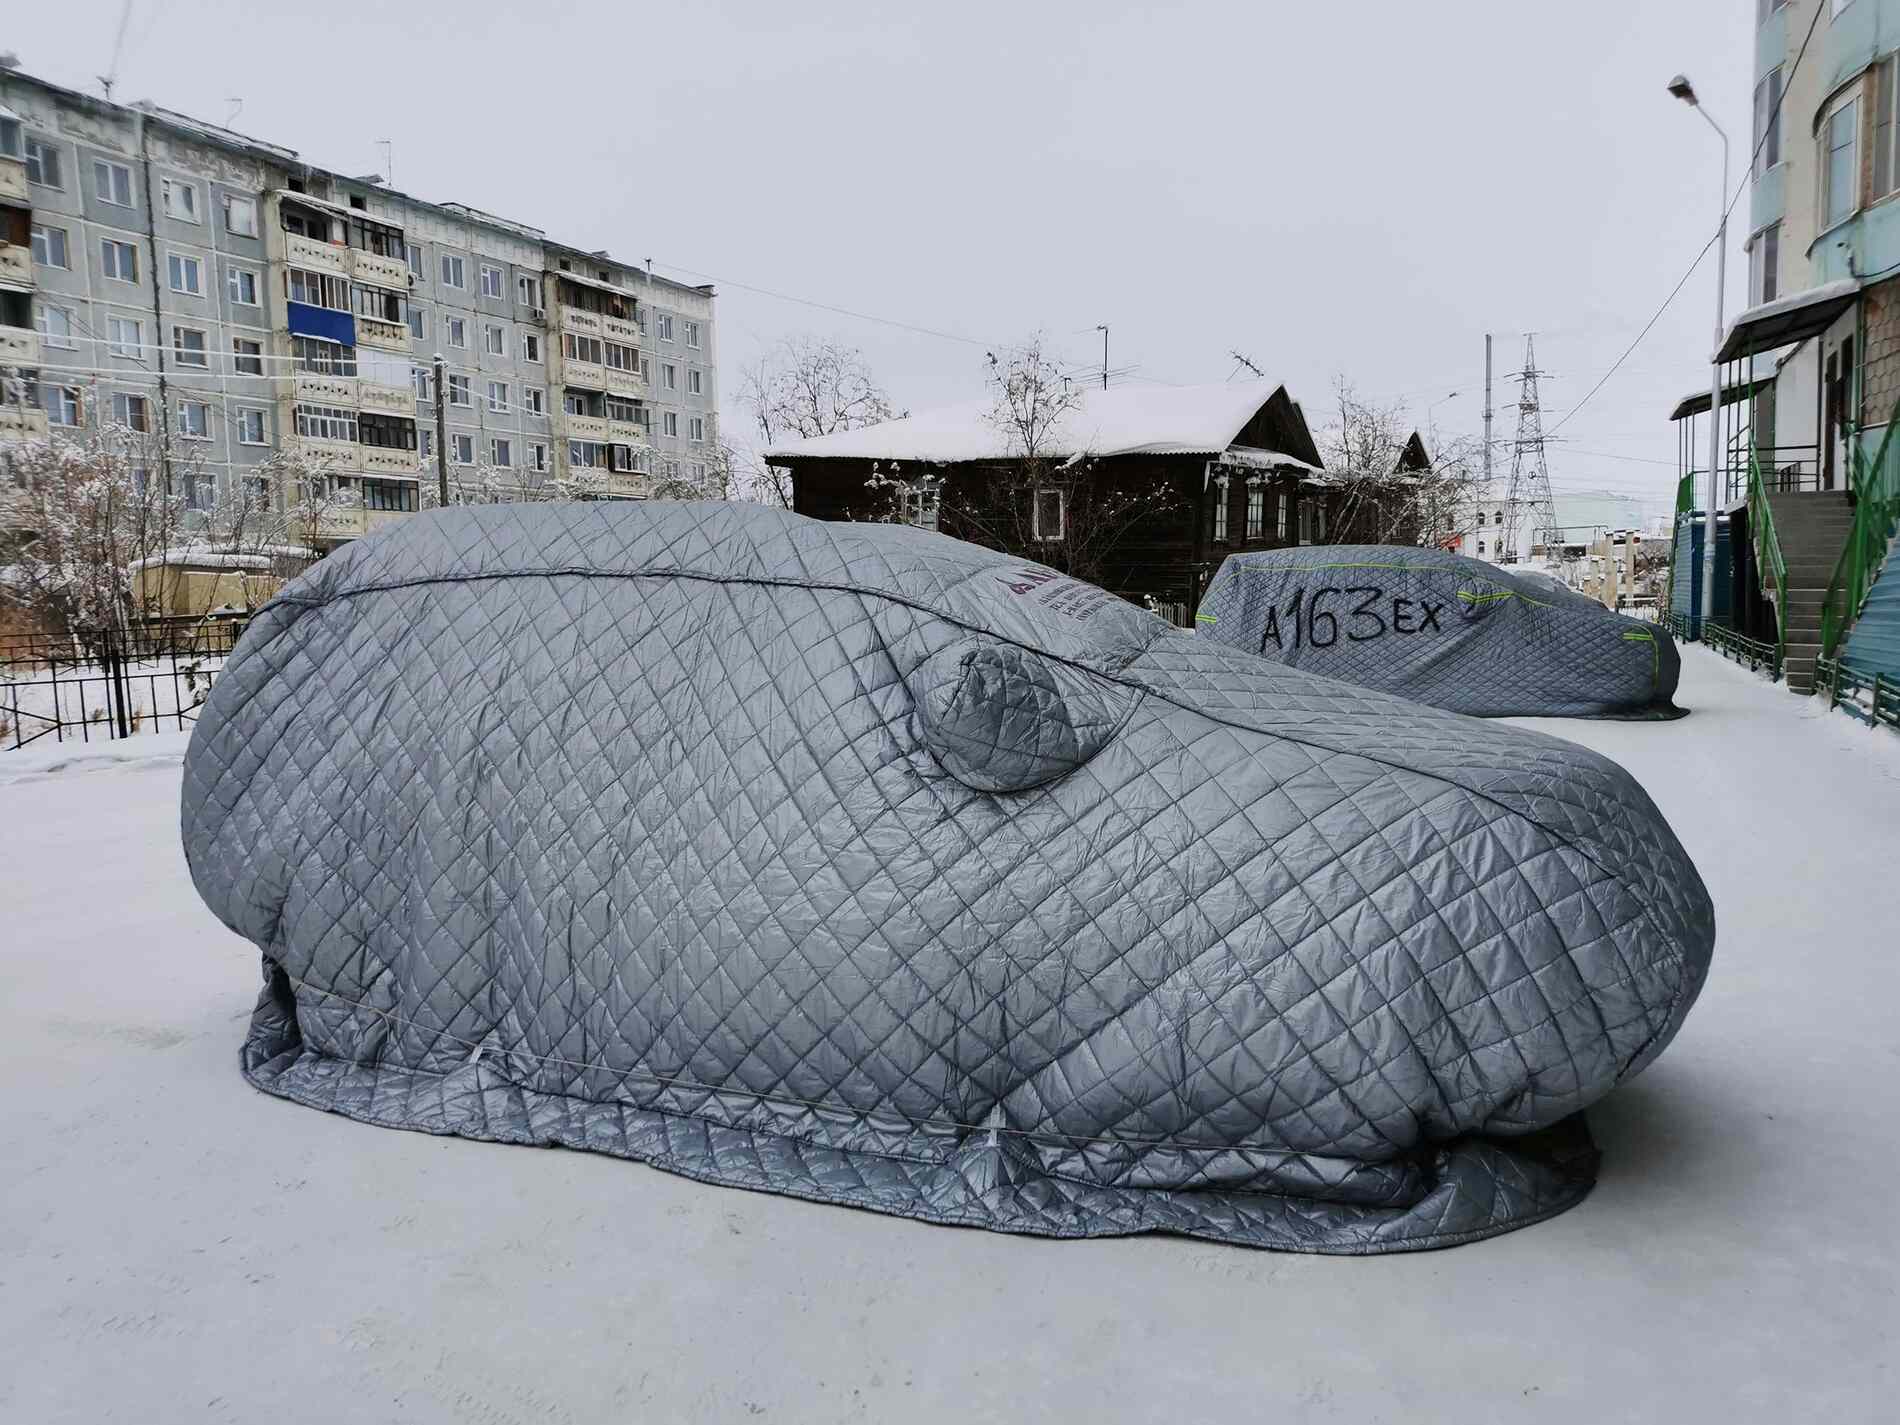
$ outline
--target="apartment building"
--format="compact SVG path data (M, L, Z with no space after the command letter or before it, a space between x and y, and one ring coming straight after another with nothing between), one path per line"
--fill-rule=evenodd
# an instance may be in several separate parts
M554 242L543 230L454 202L434 203L306 163L296 152L151 105L115 105L9 70L0 77L0 440L41 440L111 421L153 433L159 447L193 451L183 496L207 507L216 489L286 446L320 458L339 486L358 498L324 526L327 543L352 538L420 507L420 483L436 469L432 356L443 355L450 465L512 472L526 489L586 471L602 497L643 498L666 478L703 482L717 434L713 289L672 282L638 266Z

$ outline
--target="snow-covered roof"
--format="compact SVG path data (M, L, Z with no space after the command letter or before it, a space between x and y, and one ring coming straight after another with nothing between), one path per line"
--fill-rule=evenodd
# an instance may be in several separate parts
M1056 422L1046 453L1052 457L1133 455L1213 455L1225 451L1280 387L1273 381L1251 381L1188 387L1126 385L1105 390L1083 390L1076 405ZM769 462L833 458L945 464L1010 458L1013 453L1009 439L993 418L994 402L983 399L941 408L855 430L777 445L763 453Z
M1745 310L1732 321L1716 360L1729 361L1750 352L1766 352L1824 330L1851 305L1863 285L1858 278L1845 278L1780 297Z
M215 549L206 545L170 547L157 555L133 562L131 569L170 567L197 569L232 569L269 571L277 558L314 560L318 557L315 550L299 545L269 545L242 550Z

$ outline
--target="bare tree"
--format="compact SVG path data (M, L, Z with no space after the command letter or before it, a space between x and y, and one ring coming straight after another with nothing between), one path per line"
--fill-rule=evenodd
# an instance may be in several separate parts
M1383 403L1361 396L1349 380L1340 375L1334 379L1335 411L1318 435L1322 458L1340 493L1328 528L1332 542L1439 545L1458 532L1473 495L1481 462L1481 442L1461 437L1442 439L1434 432L1426 443L1426 463L1406 469L1405 455L1414 430L1403 402Z
M802 333L787 338L742 372L741 401L749 413L762 451L786 440L805 439L856 429L892 419L896 413L860 351ZM792 493L788 473L735 450L743 464L736 474L737 496L790 508Z
M974 478L958 480L943 490L939 527L947 533L1046 564L1091 582L1100 582L1119 546L1139 524L1178 508L1179 495L1166 484L1139 477L1123 478L1076 447L1069 417L1085 402L1082 390L1064 379L1037 336L1011 352L989 355L990 419L1003 441L1003 459L983 464ZM875 480L895 503L912 483L893 470Z

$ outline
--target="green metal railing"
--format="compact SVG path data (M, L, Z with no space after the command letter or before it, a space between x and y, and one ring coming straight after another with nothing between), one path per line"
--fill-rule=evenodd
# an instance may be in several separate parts
M1778 680L1783 674L1783 648L1779 642L1772 644L1748 638L1712 621L1704 620L1703 642L1708 646L1757 671L1766 671L1772 680Z
M1848 538L1834 570L1821 608L1821 653L1833 659L1886 557L1890 541L1900 520L1900 451L1894 448L1895 435L1900 429L1900 404L1895 405L1876 454L1870 462L1857 439L1849 442L1853 455L1850 471L1853 519Z
M1769 594L1775 609L1775 639L1773 664L1778 678L1785 646L1787 570L1756 451L1751 443L1748 464L1748 499L1749 525L1758 568L1763 576L1763 593ZM1712 526L1706 538L1712 550L1714 533ZM1772 578L1772 593L1765 587Z
M1875 727L1885 725L1900 731L1900 686L1879 674L1869 677L1843 665L1838 658L1823 655L1816 660L1816 686L1826 688L1830 708L1838 707Z

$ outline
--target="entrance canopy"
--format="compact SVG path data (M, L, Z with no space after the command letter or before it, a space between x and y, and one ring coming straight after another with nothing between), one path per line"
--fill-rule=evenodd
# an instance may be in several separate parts
M1750 354L1771 351L1820 334L1854 303L1862 286L1857 279L1846 278L1762 304L1741 313L1731 325L1715 360L1726 363Z

